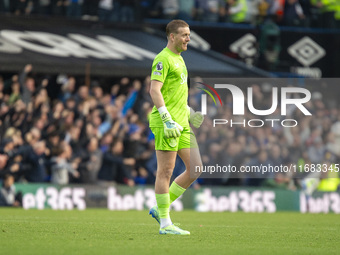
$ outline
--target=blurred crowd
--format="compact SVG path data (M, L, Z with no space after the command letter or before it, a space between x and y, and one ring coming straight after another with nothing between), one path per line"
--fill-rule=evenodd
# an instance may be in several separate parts
M0 178L3 186L1 193L11 192L14 182L37 183L47 182L62 185L72 183L96 184L105 183L119 183L131 186L154 183L157 164L154 148L154 137L148 126L148 116L153 106L149 92L150 76L132 80L126 77L116 80L94 79L90 80L64 75L49 77L35 73L33 66L28 64L20 73L0 78ZM213 102L208 100L208 113L201 128L195 131L200 148L204 165L213 165L217 163L225 165L232 165L238 168L242 165L290 165L326 164L329 166L340 161L340 113L338 103L325 98L320 92L313 92L312 100L305 105L314 117L302 115L300 111L294 108L289 109L287 117L298 121L299 125L293 128L284 128L277 122L272 128L269 124L261 128L238 125L233 126L217 125L212 131L212 119L232 119L231 98L227 96L224 107L216 107ZM252 176L226 173L222 178L214 179L200 178L194 185L235 185L276 187L295 189L300 185L292 172L284 173L280 172L275 174ZM262 109L269 109L271 104L271 87L253 84L254 105ZM201 90L193 88L190 91L190 105L196 110L200 110ZM186 168L179 158L174 171L174 178ZM340 173L321 173L318 178L327 178ZM281 119L279 107L271 117L277 119ZM248 112L244 119L258 119ZM194 84L201 79L196 78L190 83Z
M154 173L156 169L154 157L153 136L148 127L147 114L152 108L147 90L150 83L149 76L142 80L131 80L125 76L115 84L111 84L107 91L95 81L87 86L77 82L76 77L59 75L52 86L49 79L43 77L35 76L31 65L26 65L23 71L6 79L0 78L0 101L1 105L0 118L0 179L5 179L9 176L13 176L15 181L36 183L49 182L56 184L81 183L95 184L101 181L123 183L133 187L137 183L142 184L154 182Z
M193 20L207 22L224 22L252 24L256 25L261 24L268 18L274 20L277 24L287 26L315 27L326 28L340 28L340 1L336 0L159 0L48 0L0 0L0 13L11 13L17 15L41 15L66 16L70 18L94 20L99 20L111 22L140 22L147 18L164 19L169 19L180 18L188 21Z
M340 90L329 83L329 87L323 87L323 91L332 91L332 96L321 92L321 84L315 89L308 88L312 93L311 100L304 105L312 115L304 115L300 109L291 105L287 108L287 116L282 116L280 103L274 113L268 116L257 116L246 110L244 116L233 115L232 108L233 102L230 92L225 99L222 95L223 107L214 103L212 99L208 97L207 114L201 128L196 131L197 140L199 144L204 165L235 166L237 170L242 166L255 166L259 168L263 166L287 166L288 172L282 171L262 173L232 173L228 172L218 179L202 179L201 183L209 184L232 185L259 186L276 187L294 190L303 186L303 181L311 177L318 179L319 187L314 187L324 191L337 191L340 187L339 165L335 166L340 160L340 110L337 98L340 94ZM253 98L254 109L265 110L270 109L272 105L272 89L274 85L264 79L263 84L252 84ZM194 109L201 109L201 90L192 90L189 98L190 104ZM285 119L295 119L299 125L290 128L284 127L280 122ZM228 120L228 124L221 120L214 126L213 119ZM300 94L294 94L289 98L300 98ZM194 83L202 82L201 78L196 78ZM285 125L294 126L293 122L288 121ZM293 82L290 86L304 86ZM265 119L277 119L274 123ZM247 88L242 91L247 95ZM315 170L319 164L320 170ZM263 120L263 125L258 119ZM232 125L232 121L237 124ZM251 126L261 126L260 128ZM310 171L311 167L315 169Z

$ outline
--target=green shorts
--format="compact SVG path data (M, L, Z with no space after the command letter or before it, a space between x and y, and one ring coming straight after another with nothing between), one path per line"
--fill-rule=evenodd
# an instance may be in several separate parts
M181 136L177 138L165 138L164 135L164 128L162 127L152 127L151 129L153 133L155 136L155 150L170 151L178 151L185 148L198 148L196 138L191 128L184 128L182 132L181 131Z

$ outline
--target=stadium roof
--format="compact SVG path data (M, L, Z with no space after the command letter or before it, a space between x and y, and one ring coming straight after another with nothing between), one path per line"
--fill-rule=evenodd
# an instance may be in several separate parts
M166 46L166 36L159 36L159 32L140 26L110 26L92 22L49 18L11 17L0 17L0 71L16 72L28 63L32 63L37 71L52 74L56 73L79 74L84 74L86 68L90 69L92 75L129 76L144 76L150 74L153 57ZM207 77L269 77L270 74L256 68L249 68L244 64L212 51L205 51L192 47L182 55L187 65L190 76L198 75Z

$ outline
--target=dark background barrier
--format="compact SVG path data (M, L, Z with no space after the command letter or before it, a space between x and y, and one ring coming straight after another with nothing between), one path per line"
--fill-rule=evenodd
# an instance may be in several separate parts
M90 71L92 75L109 76L119 76L140 77L149 75L153 59L166 45L166 35L155 30L151 29L146 25L111 24L83 21L68 20L56 18L48 18L16 17L14 21L12 17L0 17L0 71L7 72L15 72L28 63L32 63L39 72L52 74L63 73L80 75ZM250 68L239 62L210 51L203 51L198 47L193 47L183 55L189 70L190 75L195 75L239 77L267 77L271 74L255 68Z
M251 62L256 66L275 73L296 73L296 67L300 67L300 75L306 73L313 77L340 77L340 52L339 48L340 42L340 34L339 30L325 29L312 29L284 27L269 27L267 33L265 25L257 27L249 25L213 24L215 25L204 24L200 22L193 22L189 24L193 31L201 36L204 40L210 44L212 50L219 52L233 58L241 60L245 62ZM264 49L278 51L277 61L272 63L265 63ZM303 59L305 64L300 62L288 52L289 47L300 41L304 39L300 44L296 54ZM166 23L161 21L149 20L149 25L164 31ZM231 46L238 42L238 52L231 49ZM311 38L306 41L306 37ZM239 41L242 37L244 41ZM303 66L306 70L301 70ZM319 58L315 57L320 54Z

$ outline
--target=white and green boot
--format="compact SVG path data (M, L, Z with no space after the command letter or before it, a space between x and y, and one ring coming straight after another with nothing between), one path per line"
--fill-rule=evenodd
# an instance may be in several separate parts
M178 235L190 235L190 232L185 230L183 230L176 226L172 224L173 225L166 226L168 227L160 228L159 233L159 234L163 234Z

